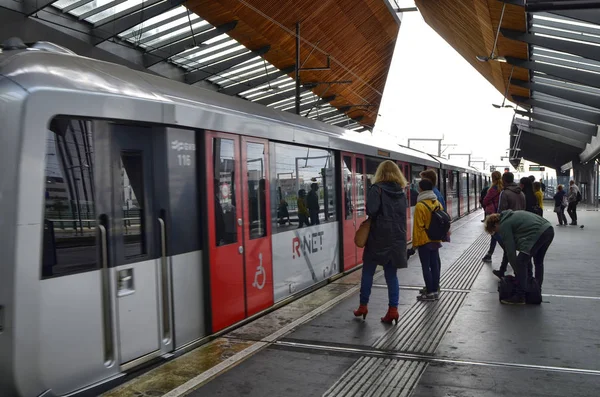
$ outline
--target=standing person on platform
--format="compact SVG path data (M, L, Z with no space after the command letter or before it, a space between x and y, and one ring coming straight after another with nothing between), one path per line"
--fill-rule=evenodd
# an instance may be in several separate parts
M436 196L437 199L440 203L445 211L447 211L446 203L444 198L438 188L438 175L434 169L427 169L427 170L420 172L420 178L430 180L434 188L432 190Z
M543 207L544 209L543 202L543 194L541 190L541 183L539 182L534 182L533 184L533 188L534 194L536 198L537 204L536 210L538 215L543 216Z
M483 202L485 216L487 216L498 212L498 207L500 195L503 189L502 174L498 171L494 171L491 176L492 176L492 186L488 190ZM497 241L492 235L491 237L490 246L487 254L483 257L482 261L488 263L492 263L492 256L495 250L496 245Z
M405 193L407 182L397 164L388 160L380 164L377 169L367 196L366 211L371 222L367 242L363 254L363 264L360 293L360 307L353 313L357 317L362 316L364 320L368 312L367 305L369 301L375 271L378 265L383 265L388 292L389 307L385 316L381 318L382 322L390 324L394 321L398 323L399 284L397 274L397 268L407 268L406 233L406 223L407 201Z
M525 196L525 209L526 211L535 213L535 208L537 204L537 200L534 193L533 187L533 183L530 178L521 178L520 182L520 186L522 191Z
M481 222L485 222L485 221L487 214L485 210L485 207L484 200L490 187L488 183L481 191L479 201L481 206L484 210L484 216Z
M521 189L514 181L514 174L510 172L505 172L502 176L503 190L498 203L498 213L509 209L515 211L525 210L526 206L526 201L525 196ZM501 279L503 278L508 267L509 261L506 251L504 251L500 269L492 271L494 275ZM499 242L504 250L501 240Z
M507 304L525 304L525 297L528 287L528 281L529 265L532 259L535 265L535 277L541 289L544 275L544 258L548 249L554 238L554 229L547 220L527 211L516 211L508 210L501 213L488 216L485 223L485 231L496 236L503 246L518 282L516 295L500 302ZM515 251L519 251L518 256Z
M579 189L574 180L570 180L570 185L568 197L568 203L567 212L571 220L570 226L571 225L577 226L577 214L576 209L578 204L581 199L581 194Z
M567 226L568 222L566 216L564 212L568 204L566 197L566 193L562 184L557 186L557 192L554 196L555 206L554 211L557 215L559 223L557 226Z
M420 301L433 301L439 299L439 287L441 264L439 253L441 246L441 240L430 240L428 232L432 219L432 213L441 207L441 203L439 203L433 190L433 185L429 179L422 179L419 183L419 193L415 208L412 243L414 248L417 248L422 267L423 276L425 283L425 291L421 290L416 299Z

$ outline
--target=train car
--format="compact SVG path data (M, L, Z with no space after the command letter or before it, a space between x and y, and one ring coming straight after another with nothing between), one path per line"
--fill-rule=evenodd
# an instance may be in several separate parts
M141 366L186 351L207 340L208 336L231 328L359 266L363 255L353 244L354 231L365 217L365 199L372 175L380 162L389 158L399 163L411 183L406 190L411 209L418 171L429 166L443 171L447 197L455 218L464 215L461 177L472 170L443 164L424 153L357 135L344 129L116 65L81 57L48 42L27 46L14 41L0 52L0 116L3 121L0 190L0 394L10 396L73 395L121 377Z

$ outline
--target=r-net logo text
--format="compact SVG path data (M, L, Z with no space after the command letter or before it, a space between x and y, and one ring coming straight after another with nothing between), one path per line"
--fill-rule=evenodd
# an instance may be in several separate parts
M318 252L319 251L323 250L323 241L324 231L317 231L315 232L307 232L304 236L300 237L295 237L292 239L292 243L293 259L300 258L302 254L306 255L310 255Z

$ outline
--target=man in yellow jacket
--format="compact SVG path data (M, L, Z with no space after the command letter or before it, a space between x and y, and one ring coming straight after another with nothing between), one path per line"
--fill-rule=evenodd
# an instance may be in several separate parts
M439 253L439 248L441 248L441 240L433 241L429 239L427 231L431 222L432 212L442 207L433 191L433 186L431 181L424 179L419 182L419 193L415 209L412 242L413 248L418 250L425 283L425 288L421 290L416 299L420 301L433 301L439 299L439 286L441 267L441 263Z

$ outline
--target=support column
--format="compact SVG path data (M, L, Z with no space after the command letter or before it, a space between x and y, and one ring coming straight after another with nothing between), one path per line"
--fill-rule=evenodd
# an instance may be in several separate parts
M299 115L300 113L300 43L301 45L300 38L300 24L298 21L296 24L296 50L295 73L295 113Z

